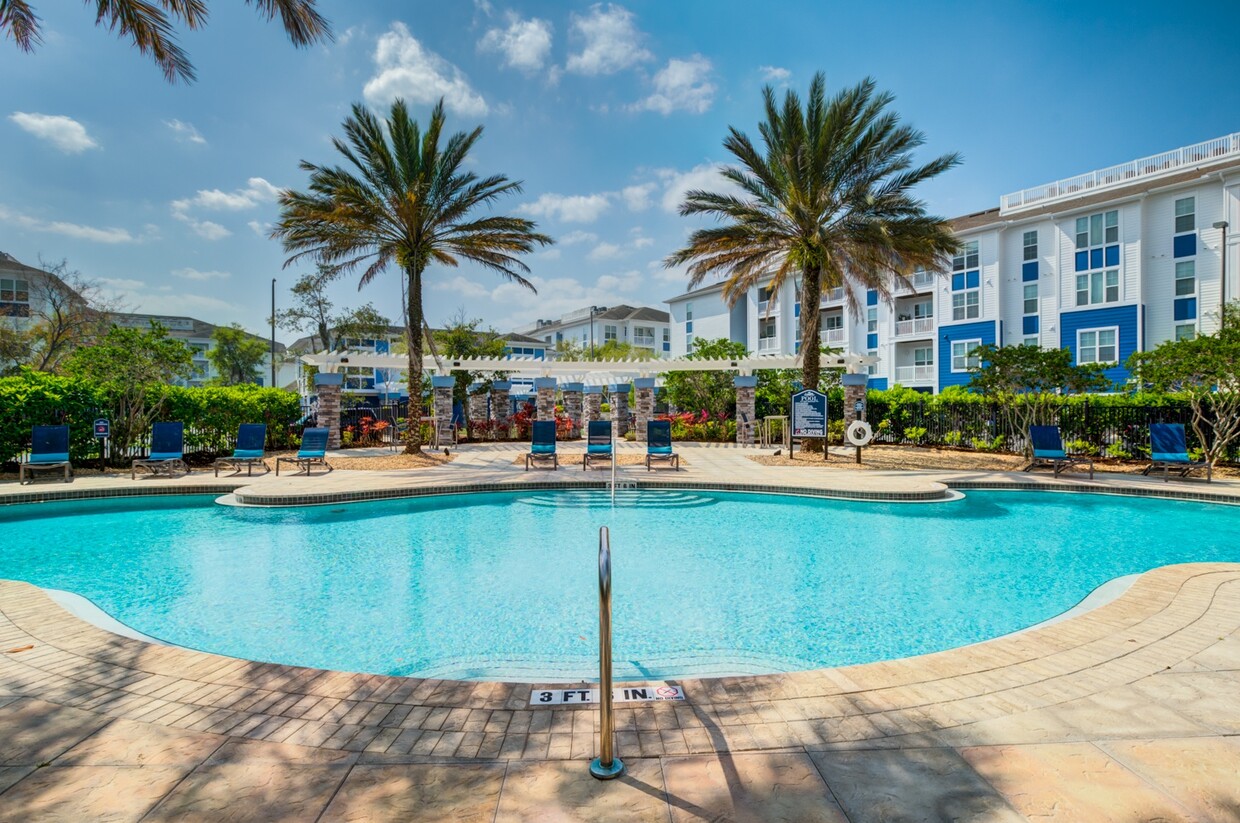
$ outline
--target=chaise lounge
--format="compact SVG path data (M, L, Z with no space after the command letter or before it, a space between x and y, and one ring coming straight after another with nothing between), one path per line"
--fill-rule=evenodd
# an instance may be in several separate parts
M232 455L217 458L214 462L215 475L218 477L221 466L233 468L233 474L239 474L244 466L247 471L247 476L252 476L253 465L257 463L263 467L264 471L271 471L265 462L265 446L266 424L241 424L239 428L236 447Z
M552 462L551 470L558 470L558 457L556 453L556 430L554 421L533 421L532 426L532 439L530 452L526 455L525 464L525 471L529 470L532 464L549 460Z
M135 458L131 465L131 479L135 479L137 469L144 468L154 476L165 474L170 477L179 470L185 474L189 474L189 469L183 458L184 446L184 430L182 422L158 422L152 424L152 435L150 452L147 458Z
M1068 455L1063 447L1059 426L1030 426L1029 431L1030 440L1033 447L1033 459L1023 471L1030 471L1036 468L1052 467L1055 477L1065 470L1080 466L1088 467L1089 479L1093 480L1094 470L1092 458L1082 455Z
M276 457L276 475L280 475L280 467L282 462L288 462L298 466L298 473L304 472L309 476L312 465L319 464L324 466L328 472L334 471L325 458L325 452L328 444L329 430L325 427L318 428L308 428L303 431L301 445L296 455L291 457L286 456Z
M666 460L674 469L679 470L679 455L673 451L672 444L671 420L650 420L647 427L647 451L645 464L648 471L652 470L652 460Z
M34 472L42 470L63 470L63 482L67 483L72 482L72 467L69 457L69 425L56 426L34 426L32 430L32 443L30 457L19 465L19 484L33 483ZM30 480L25 479L28 472L31 476Z
M1207 482L1212 482L1212 468L1208 461L1194 461L1188 456L1185 430L1182 424L1155 423L1150 425L1151 453L1152 463L1141 472L1147 476L1154 470L1161 468L1164 473L1164 481L1168 481L1171 472L1175 472L1180 478L1186 478L1192 471L1205 468Z
M610 462L614 460L614 456L612 440L612 425L610 421L600 420L596 421L588 421L587 432L587 448L583 458L583 470L588 469L592 462Z

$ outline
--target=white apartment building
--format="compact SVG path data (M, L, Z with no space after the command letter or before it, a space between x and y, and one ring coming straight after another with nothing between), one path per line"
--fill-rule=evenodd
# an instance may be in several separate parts
M669 357L672 347L668 312L655 308L621 305L612 307L585 307L566 314L555 320L538 320L534 324L515 330L520 334L542 341L548 348L549 353L553 352L557 343L564 341L572 341L580 345L588 352L592 345L597 348L611 341L630 344L635 347L649 349L661 358Z
M1216 329L1225 271L1227 300L1237 299L1240 262L1240 133L1004 195L996 208L956 218L951 224L964 246L946 272L917 272L885 302L873 291L856 296L860 317L849 311L842 288L822 294L822 343L852 353L877 355L880 363L870 371L872 388L898 384L930 392L968 383L972 348L981 344L1016 345L1025 343L1070 349L1076 362L1109 364L1106 374L1118 385L1130 377L1124 363L1131 352L1152 348L1160 342ZM695 338L727 338L746 343L756 354L799 352L799 301L791 287L772 295L761 285L729 308L718 283L670 298L672 356L684 356Z
M111 313L108 318L118 326L148 330L154 322L165 329L168 337L184 342L192 350L194 373L187 379L179 379L173 382L179 385L202 386L218 375L206 354L216 346L212 336L218 326L192 317L133 313ZM286 346L278 341L275 344L276 386L287 388L296 382L296 373L285 360ZM268 386L271 382L271 349L259 368L258 386ZM269 339L246 332L248 336L270 344Z

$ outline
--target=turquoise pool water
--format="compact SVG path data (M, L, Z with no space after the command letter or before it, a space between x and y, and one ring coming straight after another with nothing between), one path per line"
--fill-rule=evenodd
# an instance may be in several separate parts
M782 671L889 659L967 644L1017 630L1064 612L1106 580L1171 563L1206 560L1240 561L1240 508L1151 499L1021 492L970 492L961 501L927 504L881 504L783 496L696 492L625 492L614 510L603 491L547 491L429 498L289 509L223 507L204 497L98 500L0 507L0 577L79 593L128 626L171 643L257 660L356 671L438 677L546 680L590 678L597 673L597 529L610 525L613 545L616 676L640 678Z

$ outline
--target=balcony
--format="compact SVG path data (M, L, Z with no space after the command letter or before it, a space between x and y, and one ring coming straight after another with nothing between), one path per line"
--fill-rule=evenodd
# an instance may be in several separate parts
M895 337L925 337L932 336L935 331L935 320L933 316L897 321L895 325Z
M772 337L767 337L759 338L757 350L759 354L765 354L774 353L779 351L779 343L778 338Z
M845 295L845 291L843 287L838 287L825 290L822 294L820 303L823 304L838 302L843 300Z
M824 344L835 346L836 345L841 345L845 342L846 336L846 330L841 327L837 328L832 328L824 329L821 333L821 339Z
M929 272L916 272L911 277L907 278L907 282L898 282L896 291L899 293L918 293L928 291L933 287L937 276L933 273Z
M780 311L779 305L777 301L769 300L762 300L758 302L758 317L777 316Z
M651 348L655 348L655 337L653 336L634 335L633 341L633 345L638 347Z
M895 382L905 386L930 384L934 382L935 372L935 367L932 363L927 365L899 366L895 368Z

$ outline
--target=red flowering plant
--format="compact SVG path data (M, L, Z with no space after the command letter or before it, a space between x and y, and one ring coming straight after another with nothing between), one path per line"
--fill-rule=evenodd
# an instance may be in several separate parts
M672 424L672 440L693 441L728 442L736 440L736 422L724 413L712 414L704 409L699 412L683 412L672 415L660 415L658 419L670 420Z
M346 426L342 432L342 444L346 446L370 446L382 444L385 431L392 425L388 421L378 420L370 416L364 416L359 419L357 424Z
M518 439L529 439L532 435L532 424L536 418L536 411L533 403L527 402L522 404L517 413L512 417L511 422L516 426ZM573 420L565 415L558 413L555 415L556 435L559 440L573 439L580 434Z

